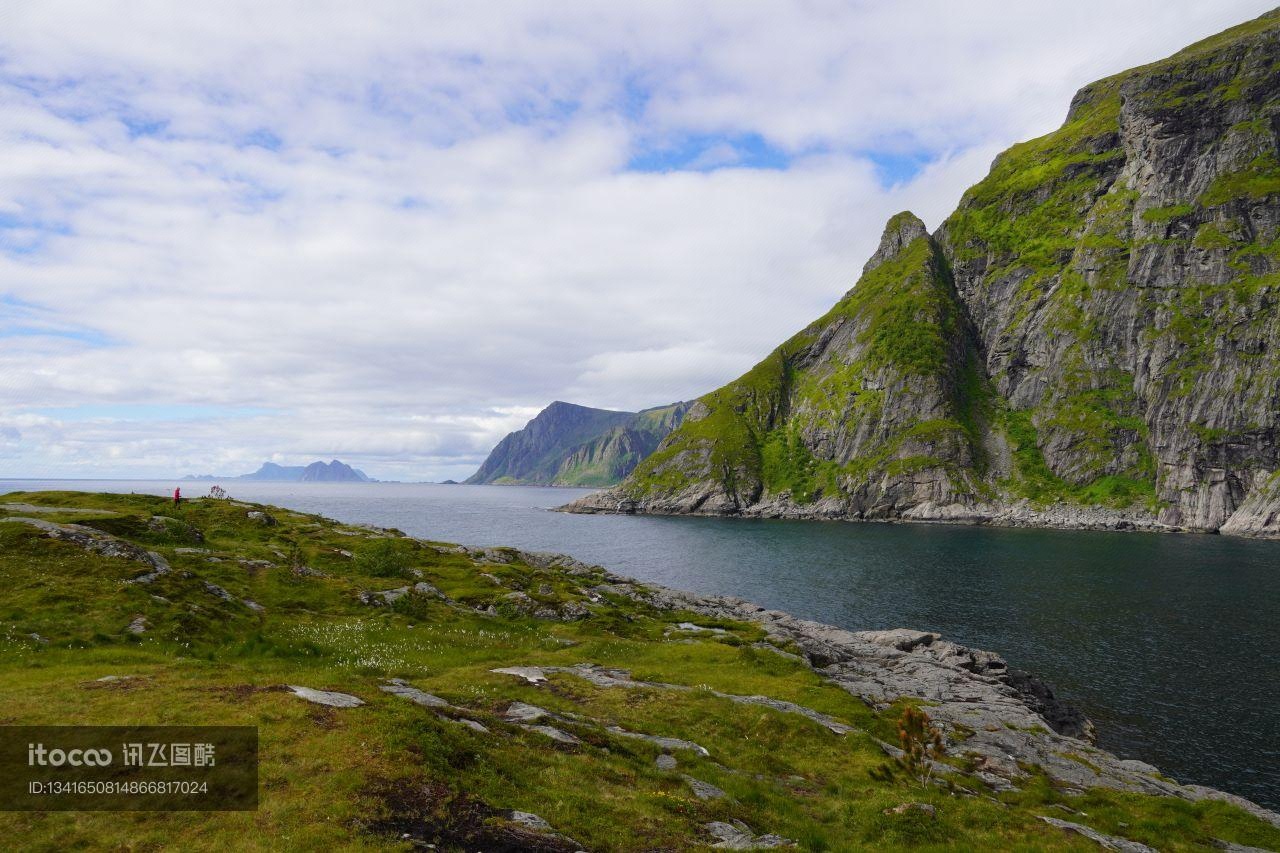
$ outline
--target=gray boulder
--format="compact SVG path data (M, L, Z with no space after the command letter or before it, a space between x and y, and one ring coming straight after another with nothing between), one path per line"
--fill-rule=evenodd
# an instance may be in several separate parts
M352 708L364 705L364 700L352 695L334 691L323 691L296 685L286 685L287 689L300 698L312 703L330 707L343 708Z

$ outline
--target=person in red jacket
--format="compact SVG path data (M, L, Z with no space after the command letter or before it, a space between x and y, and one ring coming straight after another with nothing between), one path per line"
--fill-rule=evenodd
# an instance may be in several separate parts
M174 505L177 506L179 505L181 498L180 486L179 488L175 488L173 496Z

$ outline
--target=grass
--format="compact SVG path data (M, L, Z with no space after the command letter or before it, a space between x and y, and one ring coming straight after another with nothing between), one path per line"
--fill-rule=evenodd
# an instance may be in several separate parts
M1217 176L1206 190L1200 196L1197 202L1206 207L1213 207L1239 199L1251 199L1256 200L1280 193L1280 164L1273 153L1257 156L1241 169Z
M526 564L512 551L482 563L454 549L273 508L274 526L249 521L248 506L200 499L178 508L149 496L21 493L5 500L99 509L100 515L49 514L48 518L113 529L166 555L176 569L148 587L121 584L139 564L92 554L16 523L0 523L0 577L6 588L0 622L0 717L6 724L237 724L258 726L261 743L260 809L251 813L0 813L0 830L29 849L408 849L391 828L412 824L445 849L470 849L458 841L460 815L512 808L535 813L591 850L688 849L710 840L701 828L707 821L741 819L758 831L782 834L809 850L986 849L1088 850L1087 843L1038 821L1047 806L1060 802L1089 813L1082 821L1171 850L1194 849L1214 837L1255 845L1280 843L1280 834L1222 803L1189 804L1104 791L1071 796L1042 780L1016 793L989 797L956 797L941 788L874 780L870 773L885 760L873 738L892 739L898 707L880 713L823 680L800 662L754 646L764 636L756 625L656 610L608 592L586 620L568 622L475 612L515 588L549 606L588 600L599 574L574 575ZM632 670L636 678L687 685L688 691L599 687L564 673L539 688L489 670L519 664L570 666L583 661ZM393 544L394 565L439 587L457 606L433 597L408 596L389 609L362 605L356 593L391 586L384 563L343 554L383 553L381 542ZM499 712L517 699L584 721L563 725L583 742L567 748L505 722ZM485 736L377 689L390 677L402 677L448 701L492 730ZM800 716L721 699L711 691L772 696L812 707L856 728L843 739ZM678 751L678 773L657 770L653 744L612 735L595 723L686 739L706 747L711 758ZM285 683L358 694L368 704L355 709L324 710L277 689ZM728 799L701 801L678 774L687 773L727 791ZM883 813L904 801L935 805L937 818ZM680 620L721 628L726 635L670 632ZM152 625L141 639L122 628L140 611ZM204 591L205 580L226 587L238 600L227 602ZM108 674L135 676L104 688L95 679ZM151 525L152 516L163 513L182 524ZM261 614L240 605L241 597L263 604ZM407 792L431 793L410 804Z
M1072 483L1059 476L1048 466L1040 449L1039 431L1033 422L1032 412L1006 409L1002 414L1003 425L1010 442L1014 464L1013 476L1004 485L1007 491L1029 499L1036 505L1046 505L1057 502L1124 508L1136 505L1154 509L1157 505L1153 472L1146 466L1154 466L1149 454L1130 470L1134 472L1097 474L1079 483ZM1085 417L1099 419L1104 426L1092 429L1146 429L1128 419L1118 418L1106 407L1084 407L1080 410Z
M1155 223L1167 223L1188 216L1196 210L1192 205L1184 204L1174 205L1156 208L1150 208L1142 212L1141 217L1144 221Z

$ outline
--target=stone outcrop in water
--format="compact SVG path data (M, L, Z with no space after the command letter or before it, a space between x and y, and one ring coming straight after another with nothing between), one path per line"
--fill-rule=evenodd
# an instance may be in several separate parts
M1157 62L1092 84L1076 94L1062 128L1000 154L987 177L968 191L955 212L932 234L909 212L891 219L860 280L830 312L787 341L743 377L699 399L676 431L619 486L571 505L578 511L924 520L1211 531L1259 536L1280 536L1280 67L1280 13L1272 12Z

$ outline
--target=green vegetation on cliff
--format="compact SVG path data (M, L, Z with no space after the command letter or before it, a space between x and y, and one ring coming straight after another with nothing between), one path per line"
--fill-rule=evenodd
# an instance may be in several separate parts
M478 471L464 482L471 484L582 486L593 487L614 485L630 473L681 421L688 407L685 402L649 409L636 413L596 409L555 401L522 429L508 435L493 449Z
M1060 129L1005 150L932 236L909 212L894 216L861 279L836 306L738 380L701 398L691 417L620 488L581 508L838 517L988 517L1084 506L1128 511L1126 519L1200 530L1219 530L1241 506L1262 517L1232 525L1280 536L1280 504L1264 508L1246 499L1254 481L1279 469L1280 323L1280 12L1271 12L1154 63L1092 83L1077 94Z
M916 217L903 212L886 226L883 256L868 267L858 284L824 316L790 339L740 379L702 398L681 429L638 469L626 489L634 494L674 488L707 476L733 501L750 504L765 495L783 495L800 506L838 494L848 484L884 473L893 477L933 468L946 468L970 456L976 387L956 374L965 373L965 332L945 261ZM934 410L943 417L924 417L911 407Z

